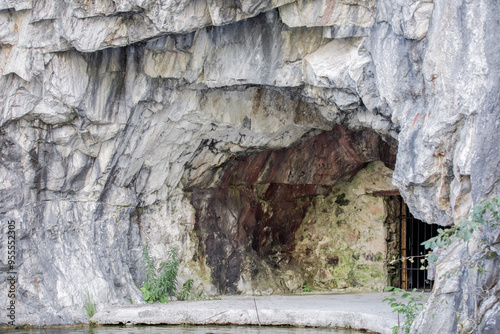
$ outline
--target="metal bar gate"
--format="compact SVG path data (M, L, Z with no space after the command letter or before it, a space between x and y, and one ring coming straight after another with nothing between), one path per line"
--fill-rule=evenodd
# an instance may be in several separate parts
M400 197L400 206L401 210L400 215L399 241L400 251L400 258L414 257L413 260L409 259L400 262L399 275L399 281L401 289L410 290L414 288L420 290L431 290L433 282L427 279L427 269L421 269L422 265L421 260L427 251L421 243L436 235L439 226L435 224L428 224L413 217L413 216L406 205Z

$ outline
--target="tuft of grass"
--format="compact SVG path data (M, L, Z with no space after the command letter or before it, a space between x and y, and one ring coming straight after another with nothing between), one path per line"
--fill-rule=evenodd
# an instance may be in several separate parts
M87 292L87 298L84 305L84 309L85 309L89 319L93 317L95 313L96 304L95 303L91 297L89 292L88 294Z

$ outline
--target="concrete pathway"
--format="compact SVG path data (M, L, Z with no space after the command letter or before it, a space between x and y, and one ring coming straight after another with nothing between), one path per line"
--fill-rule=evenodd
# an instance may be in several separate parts
M397 324L397 316L387 304L381 302L390 293L374 293L372 294L315 294L284 296L223 296L221 300L181 302L175 301L164 304L158 303L132 306L109 307L97 312L91 320L101 325L110 324L152 324L225 325L282 325L362 329L380 333L392 333L391 328Z

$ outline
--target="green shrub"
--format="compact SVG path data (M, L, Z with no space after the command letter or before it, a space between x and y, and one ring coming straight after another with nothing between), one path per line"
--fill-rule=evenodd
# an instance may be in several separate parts
M180 262L177 256L176 248L170 248L167 253L167 260L161 264L159 272L156 271L155 260L150 254L148 245L143 246L143 255L145 274L145 282L142 288L140 289L143 294L143 299L149 303L157 301L164 303L168 302L168 298L175 295L177 283L178 270Z

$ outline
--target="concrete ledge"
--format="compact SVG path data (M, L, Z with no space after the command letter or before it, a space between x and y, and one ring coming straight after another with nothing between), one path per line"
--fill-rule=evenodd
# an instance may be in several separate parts
M390 294L369 294L304 295L294 296L224 296L221 300L188 302L170 302L166 304L159 303L133 306L108 307L98 311L91 320L101 325L110 324L140 324L157 325L161 324L176 325L180 324L199 325L284 325L314 327L328 327L362 329L380 333L392 333L391 328L397 324L397 316L388 305L382 302L383 298Z

